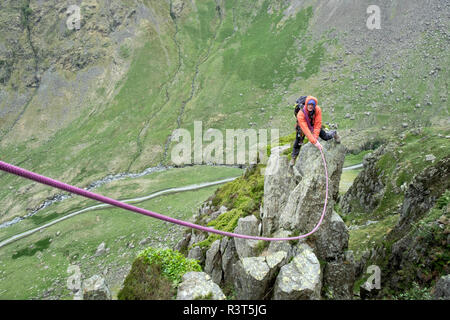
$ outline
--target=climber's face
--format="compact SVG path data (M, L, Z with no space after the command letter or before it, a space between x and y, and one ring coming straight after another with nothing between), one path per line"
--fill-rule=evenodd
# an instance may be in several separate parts
M307 106L307 110L310 112L313 110L314 106L313 104L308 104Z

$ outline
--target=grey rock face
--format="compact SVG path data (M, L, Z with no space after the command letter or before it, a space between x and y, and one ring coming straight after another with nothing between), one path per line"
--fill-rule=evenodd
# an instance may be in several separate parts
M319 151L312 144L306 144L301 150L295 168L302 176L302 180L290 193L289 199L283 212L280 217L280 226L286 230L292 230L298 228L300 224L304 225L305 219L311 222L311 229L317 224L323 208L326 188L326 181L324 165ZM321 143L325 149L324 152L329 180L329 197L328 201L337 198L339 183L345 156L345 148L341 145L331 141ZM307 218L311 212L316 212L317 219L313 216ZM331 213L330 209L327 213ZM327 207L331 209L329 205Z
M355 269L354 260L352 255L347 255L347 257L341 261L328 262L324 269L324 285L327 289L326 293L330 299L343 300L349 300L353 298L353 287L355 279Z
M258 230L259 220L253 215L252 215L239 219L235 232L240 234L258 236ZM250 240L238 238L234 238L234 240L237 252L240 258L248 257L253 256L256 254L257 245L258 241L254 240Z
M105 282L105 279L97 275L95 275L90 278L84 281L83 286L83 300L111 300L111 294Z
M103 241L97 248L95 255L95 256L99 256L104 254L106 251L106 245Z
M365 156L363 160L363 171L357 176L352 185L343 197L340 203L343 212L346 213L359 209L369 212L375 209L378 205L380 200L383 198L385 190L385 186L379 175L376 165L381 156L388 152L392 151L392 146L380 146L377 150Z
M275 283L273 300L292 300L309 299L313 300L320 299L320 295L322 284L322 279L320 264L317 258L310 247L305 244L302 244L303 250L288 264L282 267Z
M212 281L211 277L207 274L203 272L188 272L183 276L182 281L178 288L177 296L176 300L189 300L204 299L223 300L226 298L218 285Z
M262 227L263 235L267 236L273 233L278 227L278 223L279 217L285 206L290 192L295 187L295 183L292 171L289 169L289 165L287 157L281 155L283 148L278 147L272 149L271 155L268 159L264 182L264 204L262 218Z
M283 251L287 253L287 259L291 258L293 254L293 248L291 244L287 241L271 241L268 248L268 253L274 253L279 251ZM280 229L273 234L272 237L281 238L283 238L290 237L292 233L293 232Z
M227 238L223 238L221 242L221 246L220 248L222 259L221 261L222 263L223 279L225 283L232 283L234 279L233 272L234 265L236 264L239 259L236 249L234 240Z
M235 286L237 298L245 300L256 300L263 299L269 283L269 274L270 270L268 266L265 262L265 257L248 257L240 260L235 267Z
M193 259L200 261L200 263L203 263L205 261L205 257L202 250L199 246L195 246L190 250L188 254L188 258Z
M349 235L348 230L343 220L337 213L333 211L330 220L326 223L322 225L316 233L317 238L315 243L318 256L324 259L336 259L342 256L343 252L347 249L348 245Z
M234 272L235 281L234 281L237 299L248 300L259 300L267 298L267 293L268 289L273 282L274 277L281 266L285 263L287 255L285 252L281 251L265 257L249 257L241 259L236 265Z
M279 224L280 228L302 234L310 232L319 222L323 212L326 189L326 180L322 158L318 150L312 144L308 144L302 147L297 163L294 167L301 173L303 177L301 181L293 190L290 194L286 205L280 217ZM334 200L332 195L337 191L342 170L345 155L345 151L343 146L332 141L323 143L325 150L325 157L327 164L327 169L329 180L328 198L325 216L320 227L314 236L317 240L316 246L318 250L318 256L321 258L327 258L334 257L342 253L347 246L348 238L348 232L342 220L336 213L333 213Z
M450 275L445 275L447 276L443 276L437 281L434 292L434 297L435 299L439 299L450 300Z
M392 231L387 234L387 241L391 243L389 250L384 246L363 254L355 269L355 274L359 276L364 272L365 266L369 260L386 260L387 264L383 268L383 288L395 291L400 291L404 289L404 285L417 281L427 282L431 281L423 274L422 269L432 268L433 257L430 257L432 250L436 248L436 243L428 238L421 235L421 228L417 229L416 226L424 222L426 226L439 225L438 218L425 223L427 215L434 206L437 200L450 186L450 157L447 156L424 169L413 178L411 182L406 183L401 187L404 194L403 204L399 207L400 217ZM363 180L358 177L354 184L363 191L367 190L368 194L375 192L374 185L376 185L379 178L375 176L370 178L370 172L374 171L376 162L379 157L369 156L370 164L362 172ZM361 197L351 192L344 197L343 206L347 204L358 205L365 204L367 209L373 207ZM371 298L376 296L377 292L369 288L362 287L360 294L362 298ZM375 198L380 194L384 196L384 188ZM418 267L419 260L424 266ZM390 146L386 146L386 150L390 150ZM382 154L378 149L376 153ZM434 233L433 238L438 236Z
M188 246L189 247L190 247L194 244L203 241L206 237L205 233L200 233L193 230L192 233Z
M422 173L416 176L409 186L405 194L405 197L401 208L399 221L392 234L399 235L403 235L411 228L412 224L418 221L427 211L433 207L436 201L450 186L450 156L442 159L434 165L425 169Z
M186 249L184 248L187 248L191 239L192 233L188 232L190 233L185 233L182 239L180 239L178 243L175 245L174 250L181 251ZM146 239L151 240L148 238L141 240L140 244L145 244L149 242L150 241L145 241L148 240Z
M282 251L278 251L278 252L268 254L265 258L266 258L266 262L269 267L271 271L272 275L278 271L281 266L285 264L287 261L287 256L286 252Z
M376 288L371 284L368 282L366 282L360 286L360 295L361 299L365 300L370 299L375 299L377 296L380 290Z
M211 247L207 250L206 255L205 266L204 271L211 276L213 281L217 284L220 284L222 280L222 260L220 251L220 247L221 241L217 240L212 243Z
M345 154L345 148L333 141L323 142L329 178L329 188L327 208L322 224L316 233L308 238L313 250L303 242L298 246L286 241L280 242L271 242L262 254L258 249L258 241L235 238L225 238L212 244L205 254L199 247L194 247L189 253L189 257L205 261L205 272L211 275L213 281L217 283L230 283L234 284L237 299L320 299L322 282L326 281L335 294L344 299L349 298L354 279L351 267L337 262L344 261L344 253L348 245L348 230L339 215L333 211ZM257 235L261 234L271 237L287 237L297 234L309 233L318 223L323 212L325 193L325 173L322 158L319 152L314 146L308 144L302 147L296 166L290 168L286 157L273 153L270 161L278 160L265 173L264 204L262 208L262 223L253 215L239 219L235 232L240 234ZM324 279L322 279L322 271L317 258L336 262L330 265ZM190 245L202 240L199 235L192 235ZM335 281L326 277L335 277L338 272L345 272ZM291 257L295 257L288 267L283 267ZM284 269L282 277L276 275L280 272ZM273 287L277 281L278 285L276 291ZM210 215L209 210L201 216Z

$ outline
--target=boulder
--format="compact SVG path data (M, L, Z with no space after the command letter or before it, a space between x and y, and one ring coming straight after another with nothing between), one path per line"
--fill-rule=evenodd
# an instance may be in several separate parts
M317 224L320 220L323 210L326 192L326 180L323 162L319 151L312 144L308 144L302 147L299 157L295 167L301 174L303 178L290 194L286 205L279 219L279 225L282 229L302 234L309 233ZM328 198L325 216L319 229L314 237L319 239L317 246L319 250L318 254L319 258L324 258L333 257L343 252L342 248L346 248L348 238L348 234L345 225L338 215L333 212L334 200L337 196L339 183L345 156L345 148L341 145L329 141L323 142L324 152L327 164L327 170L329 179ZM330 245L326 242L331 240L337 242L329 249ZM328 234L333 230L333 235Z
M103 255L106 251L106 245L103 241L97 248L96 252L94 256L98 256Z
M188 246L191 239L192 233L190 232L188 232L183 235L182 239L180 239L176 245L175 244L174 250L182 252L187 249ZM140 244L145 244L149 242L150 242L150 237L148 237L141 241ZM145 240L149 239L148 240L148 241Z
M234 278L233 274L233 270L234 266L239 260L235 245L234 239L224 237L221 242L220 250L222 258L221 260L222 264L223 280L226 283L233 283Z
M316 248L316 252L319 258L326 260L333 259L333 260L341 258L344 252L348 247L349 234L348 229L341 217L333 210L330 220L326 219L326 223L323 223L316 233L315 235L316 239L315 244Z
M212 243L210 248L208 249L206 253L205 266L204 271L211 276L213 281L217 284L220 284L222 280L222 261L221 257L220 248L221 240L217 240Z
M205 223L209 223L211 221L215 219L220 215L226 212L227 212L228 209L224 206L221 206L218 210L210 213L205 217Z
M439 299L450 300L450 274L441 277L437 282L435 286L434 293L433 295L434 299Z
M286 261L287 254L282 251L263 257L250 257L244 258L238 261L234 270L234 283L236 291L236 298L242 300L261 300L267 298L268 290L273 283L275 276L281 267Z
M287 255L287 259L290 259L293 255L293 248L290 242L288 241L271 241L269 244L268 250L267 250L269 254L274 253L280 251L285 251ZM280 229L276 231L276 232L272 234L272 237L277 238L284 238L291 237L293 232Z
M377 296L380 291L380 289L378 289L370 283L366 281L366 282L361 285L360 288L360 298L363 300L376 299Z
M88 279L83 282L83 300L111 300L111 294L105 282L105 279L98 275L95 275Z
M278 251L278 252L271 253L266 256L266 262L270 270L272 275L279 271L280 268L288 261L288 257L286 252L282 251Z
M400 217L398 222L390 236L392 238L402 236L406 234L410 230L411 226L424 216L435 204L437 199L450 187L450 156L447 156L439 161L435 164L423 170L420 174L416 175L412 182L409 185L404 198L400 211Z
M239 218L237 226L233 232L240 234L257 236L259 234L258 230L259 222L257 218L253 215L248 216L240 219ZM257 251L257 246L258 240L250 240L238 238L234 238L236 249L239 257L242 258L253 256L255 256Z
M327 262L324 269L323 280L323 285L326 289L324 293L329 299L338 300L349 300L353 298L353 288L355 280L355 265L353 255L351 251L350 251L345 255L345 259L342 259L342 261L337 261Z
M236 265L234 274L235 280L236 297L240 300L260 300L264 298L270 279L270 269L265 261L265 257L248 257L240 260Z
M219 286L215 283L214 283L209 275L203 272L188 272L183 276L182 281L178 288L176 300L195 300L202 299L223 300L226 298Z
M394 152L395 146L390 144L381 146L376 150L363 158L363 170L355 179L352 185L347 191L340 201L340 205L343 213L348 213L355 211L372 212L377 207L384 195L386 189L383 180L378 171L377 163L383 155L390 152Z
M436 158L433 154L429 154L425 156L425 161L428 161L433 163L436 159Z
M202 250L199 246L194 246L188 253L188 258L198 260L200 263L201 264L205 261L205 257Z
M262 233L265 237L271 234L278 228L278 223L279 217L286 204L290 192L295 187L295 183L293 173L289 168L289 162L287 156L282 156L281 154L285 147L272 148L271 155L268 160L264 178L264 203L262 217Z
M322 284L320 263L310 247L306 244L302 244L302 249L300 253L293 258L292 262L282 267L276 279L273 298L275 300L304 300L302 299L316 300L320 299L321 288Z

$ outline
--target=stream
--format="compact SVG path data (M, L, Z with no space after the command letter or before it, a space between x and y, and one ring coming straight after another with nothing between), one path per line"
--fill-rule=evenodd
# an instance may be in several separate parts
M121 173L113 175L109 175L99 180L93 182L87 187L82 189L89 191L111 182L128 178L138 178L147 175L151 173L160 172L166 171L175 167L169 166L165 166L159 165L154 167L150 167L139 173ZM40 211L55 203L60 202L66 199L72 198L73 194L57 194L49 198L48 198L41 204L30 212L23 216L15 218L11 220L0 224L0 229L13 225L21 221L34 215Z

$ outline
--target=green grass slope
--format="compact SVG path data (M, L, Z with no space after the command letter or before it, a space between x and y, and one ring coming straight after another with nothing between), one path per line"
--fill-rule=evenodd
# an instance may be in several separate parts
M287 6L269 1L262 1L250 4L232 0L213 2L208 1L186 2L181 13L170 12L172 6L147 3L165 23L157 26L150 23L140 25L139 45L121 47L120 55L129 61L130 67L116 86L116 95L107 96L103 87L95 88L104 101L82 110L78 118L43 142L33 144L31 139L18 140L11 137L2 143L2 160L81 186L112 173L131 171L135 173L158 163L170 163L170 136L175 128L184 128L193 133L193 121L203 121L204 130L211 127L223 130L227 128L278 128L282 136L293 131L292 109L288 108L299 95L307 93L317 96L324 110L324 121L337 123L350 149L356 149L368 141L385 138L398 130L404 122L409 125L444 125L449 111L447 102L448 70L442 67L449 63L444 34L438 29L431 29L413 39L418 45L400 50L396 55L381 58L375 43L360 46L363 53L347 53L349 43L355 45L355 37L340 29L338 21L329 21L320 34L318 18L328 10L312 4L300 6L291 15L286 15ZM19 192L12 194L8 188L0 188L1 217L2 221L24 214L28 208L36 207L44 198L54 195L55 191L9 175L1 174L4 184ZM434 48L432 57L424 58L424 50L430 46ZM33 126L28 129L39 135L39 128ZM383 67L376 67L381 60ZM51 118L51 107L47 112ZM396 46L389 44L391 50Z

